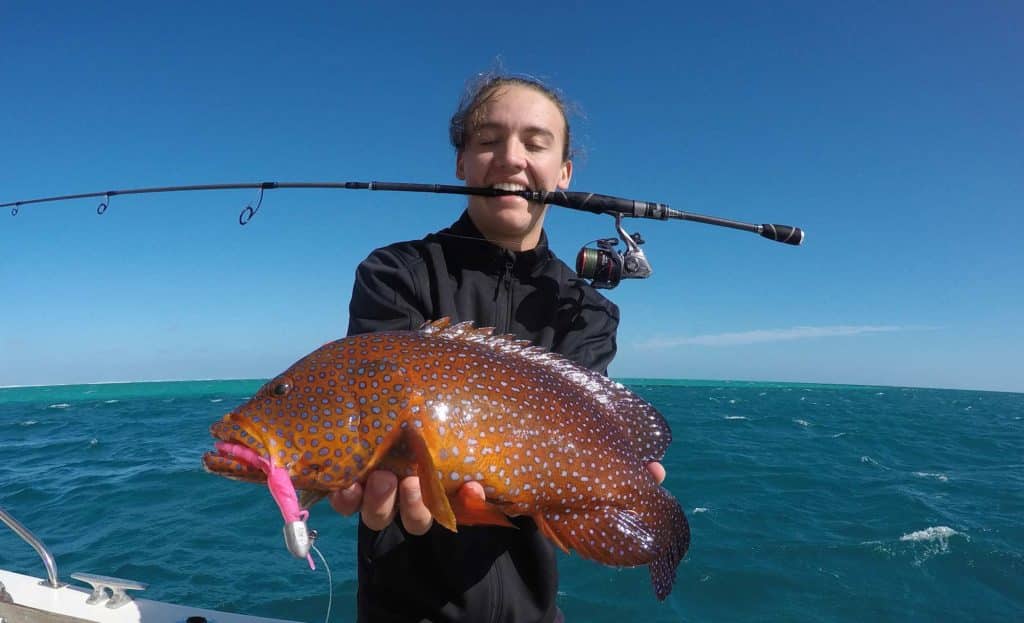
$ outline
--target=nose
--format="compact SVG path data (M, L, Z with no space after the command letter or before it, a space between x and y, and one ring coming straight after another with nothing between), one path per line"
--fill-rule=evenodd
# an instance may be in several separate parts
M497 163L504 168L516 171L522 170L526 168L526 158L527 150L520 140L511 139L504 141L497 153Z

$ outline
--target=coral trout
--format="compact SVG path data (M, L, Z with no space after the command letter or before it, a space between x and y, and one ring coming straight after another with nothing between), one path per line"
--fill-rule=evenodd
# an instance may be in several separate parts
M689 545L689 526L679 503L647 472L646 463L661 460L672 438L667 422L651 405L616 382L512 336L497 336L468 322L451 325L446 317L414 331L373 333L344 338L322 346L264 385L251 399L210 427L220 450L204 455L204 465L213 473L241 480L266 483L267 473L252 457L286 470L296 489L324 493L364 481L372 469L389 469L400 476L419 475L424 502L437 522L452 531L463 525L512 525L506 517L528 515L554 545L610 566L649 566L656 597L663 600L671 591L677 567ZM484 502L456 494L461 484L480 481L487 496ZM245 452L225 451L243 445Z

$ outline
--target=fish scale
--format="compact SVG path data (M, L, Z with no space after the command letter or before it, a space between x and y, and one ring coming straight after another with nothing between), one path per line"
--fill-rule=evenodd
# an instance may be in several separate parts
M223 441L242 444L287 470L296 489L324 493L362 481L376 468L420 477L424 503L436 521L453 531L461 525L511 525L508 516L531 516L545 536L562 549L613 566L649 565L656 594L661 600L670 592L677 567L689 545L689 527L679 503L649 475L645 464L662 458L672 438L665 419L648 403L614 381L519 339L443 318L414 331L376 333L349 337L326 344L266 384L248 401L211 426L211 434ZM266 473L236 456L210 452L203 457L208 471L237 479L264 483ZM482 483L487 498L482 501L459 495L460 486L472 480Z

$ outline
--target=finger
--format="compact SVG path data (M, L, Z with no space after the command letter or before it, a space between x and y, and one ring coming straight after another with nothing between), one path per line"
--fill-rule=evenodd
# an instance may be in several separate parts
M419 478L414 475L403 479L399 484L399 511L402 523L408 533L415 535L423 535L431 528L433 521L431 513L423 501Z
M659 485L666 479L666 471L663 465L658 462L652 462L647 464L647 468Z
M480 482L474 481L470 481L461 486L459 490L459 495L465 496L468 498L476 498L480 500L486 500L486 494L483 486Z
M378 531L382 530L393 521L396 510L397 477L391 472L380 470L371 473L366 482L361 507L361 518L364 524L372 530Z
M345 489L335 491L330 494L328 499L333 509L342 515L349 516L360 510L363 493L362 487L359 483L356 483Z

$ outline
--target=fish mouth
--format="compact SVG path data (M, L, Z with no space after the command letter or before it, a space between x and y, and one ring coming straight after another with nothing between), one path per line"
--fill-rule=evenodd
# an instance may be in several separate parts
M203 454L204 468L209 472L235 479L262 482L266 480L266 475L270 463L263 443L234 419L233 414L229 414L221 420L213 424L210 429L211 435L215 438L214 449Z

